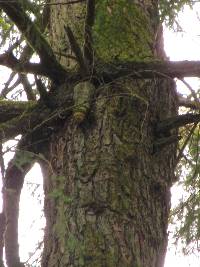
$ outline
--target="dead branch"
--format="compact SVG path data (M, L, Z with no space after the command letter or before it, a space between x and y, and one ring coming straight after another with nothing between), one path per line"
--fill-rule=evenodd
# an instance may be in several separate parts
M9 87L10 84L13 80L16 75L16 72L12 72L9 77L7 81L4 85L4 87L1 92L0 95L1 98L6 98L7 94L15 88L19 83L19 79L16 80L18 81L15 81L13 85Z
M194 89L191 87L189 83L184 80L186 79L181 79L179 78L180 81L188 88L191 93L192 96L197 103L198 101L198 100Z
M36 75L35 78L35 80L38 92L39 92L40 96L40 98L48 108L50 100L47 92L45 87L42 82L40 78L39 80Z
M195 123L194 124L186 138L177 156L176 161L176 165L178 164L183 155L183 153L190 139L196 128L198 123L197 122Z
M82 73L82 76L84 76L88 74L88 68L83 56L81 49L70 27L68 26L64 26L64 28L68 37L71 48L76 57L78 63L80 68L80 72Z
M40 136L42 130L47 139L54 129L54 125L56 124L60 125L59 121L61 121L72 113L73 105L73 94L67 94L66 90L66 86L58 88L58 89L60 93L58 96L57 93L50 92L49 98L51 102L51 108L48 108L44 102L40 101L37 102L33 101L0 101L0 138L4 141L11 139L20 134L29 134L36 131L40 131Z
M84 45L83 49L84 61L90 66L93 62L94 53L93 46L92 33L92 29L95 19L95 0L87 0L87 6L85 23L84 34Z
M56 69L58 73L65 73L66 76L66 72L62 66L58 63L51 47L44 37L39 29L34 22L32 22L19 2L13 2L11 3L6 0L7 1L2 1L0 2L0 6L3 10L14 23L25 37L32 48L36 51L39 56L41 60L41 63L46 66L46 68L52 69ZM58 76L52 75L52 79L56 81L58 80Z
M191 113L187 114L176 116L169 118L166 119L158 123L156 127L156 133L159 135L165 134L170 132L170 130L179 128L188 124L192 123L196 123L200 122L200 114L189 114Z
M68 73L70 77L72 75L66 71L61 71L58 69L47 67L43 64L37 63L33 63L25 62L21 60L18 60L12 53L8 53L6 52L0 55L0 65L2 65L12 69L13 71L21 73L30 73L45 76L56 81L56 79L59 79L59 82L57 83L61 83L68 77Z
M36 97L34 93L33 92L32 87L26 75L24 74L19 74L20 82L22 83L25 93L26 91L27 99L30 100L35 101L36 99Z
M178 105L181 106L188 108L194 109L195 110L200 109L200 102L197 100L198 101L194 100L195 101L189 100L180 95L178 95Z
M38 4L38 6L42 6L47 5L51 6L64 5L70 5L84 2L87 0L71 0L73 1L63 2L56 2L52 3Z

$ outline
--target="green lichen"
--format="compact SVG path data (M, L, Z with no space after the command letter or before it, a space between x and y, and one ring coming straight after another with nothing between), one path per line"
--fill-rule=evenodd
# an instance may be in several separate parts
M0 107L7 106L5 107L9 107L9 106L13 108L14 109L24 109L26 110L30 108L35 107L36 103L35 101L16 101L10 100L0 99Z
M141 60L147 59L152 57L152 47L150 47L153 42L152 37L152 29L146 25L150 25L149 18L145 12L140 6L132 3L132 1L122 0L109 1L105 0L100 0L102 1L98 1L96 8L96 18L94 28L94 42L98 58L99 57L105 60L115 59L126 60Z

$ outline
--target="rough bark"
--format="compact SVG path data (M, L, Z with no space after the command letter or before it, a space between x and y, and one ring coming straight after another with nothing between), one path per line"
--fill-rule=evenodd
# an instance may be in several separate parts
M177 102L175 88L169 64L159 62L166 58L163 48L162 27L159 23L157 1L141 1L134 3L125 0L105 1L97 1L94 9L94 1L68 1L67 5L57 0L51 0L49 8L49 36L51 47L41 33L40 29L31 21L20 2L10 3L3 1L0 5L22 32L33 49L40 56L41 64L28 63L24 64L10 53L5 53L0 56L0 63L22 72L26 71L48 76L51 81L49 91L42 87L39 91L41 97L39 103L20 115L23 109L16 107L20 118L18 127L26 136L21 140L28 140L28 152L44 154L39 157L44 176L45 205L44 210L47 222L45 231L42 267L86 266L91 267L163 267L167 243L167 225L170 206L170 188L174 180L174 170L176 163L177 130L171 126L177 116ZM6 222L5 243L7 262L9 267L21 264L19 259L17 233L18 202L24 176L33 159L23 166L9 165L5 185L4 202ZM11 113L0 130L11 137L13 133L13 124L18 118L13 118ZM16 159L24 158L23 153L16 153ZM175 74L180 75L179 68L174 64ZM40 81L36 76L36 84L40 86ZM31 115L38 114L39 121ZM183 117L178 122L178 128L183 121ZM32 126L27 129L27 121Z
M52 168L51 172L45 175L45 212L47 220L47 225L45 235L45 247L42 266L153 266L162 266L167 242L167 225L170 202L170 187L174 177L173 173L175 154L175 145L170 145L163 149L155 152L152 145L156 138L154 134L154 122L159 118L171 115L176 111L173 92L173 84L169 81L144 82L142 88L140 83L140 95L134 96L138 86L137 82L132 81L132 86L127 89L126 81L106 89L98 98L93 107L93 112L82 125L77 126L72 120L68 120L60 133L52 138L47 159L51 164ZM112 94L117 92L123 94L127 90L133 90L132 97L113 97Z
M138 267L163 267L167 243L167 227L170 204L170 187L174 179L174 171L177 139L163 147L155 148L154 144L161 138L177 135L176 131L169 131L158 135L156 131L157 122L177 114L177 108L175 88L172 80L167 78L146 80L134 80L129 77L117 80L110 85L100 87L96 90L93 103L84 121L78 125L72 117L67 118L61 130L57 133L51 136L42 166L44 177L45 205L44 209L47 222L45 233L42 266L46 267L61 266L77 266ZM151 2L136 5L146 18L143 25L136 12L135 20L141 26L138 35L146 29L146 34L151 34L150 44L145 43L143 48L135 49L140 52L140 59L147 56L153 57L163 57L162 42L162 35L158 36L158 23L153 20L157 14L156 6ZM61 44L65 43L66 37L63 30L67 15L70 27L77 38L82 38L74 29L82 29L76 25L83 22L78 13L83 7L82 3L65 8L61 6L56 9L51 8L52 47L56 51L62 51ZM69 68L74 68L74 63L62 57L60 52L61 63ZM107 52L102 55L102 60L109 60ZM135 47L141 42L142 34L135 42ZM97 49L97 55L101 56L101 51ZM65 51L72 53L68 46ZM138 25L133 24L137 29Z

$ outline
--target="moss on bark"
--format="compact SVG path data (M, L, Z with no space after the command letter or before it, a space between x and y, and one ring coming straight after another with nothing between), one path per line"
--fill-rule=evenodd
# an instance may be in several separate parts
M155 122L175 114L177 110L174 83L169 79L135 80L127 77L115 81L111 85L99 87L95 93L91 108L86 118L81 124L77 125L73 118L68 118L60 132L51 137L48 150L45 154L46 159L51 165L42 166L45 178L45 212L47 223L45 234L45 247L43 255L42 266L48 267L59 266L70 266L77 267L81 266L116 267L162 267L167 243L167 226L170 204L170 188L174 175L174 160L176 152L176 143L154 153L153 144L156 139L155 130ZM103 60L125 59L144 59L155 56L155 35L159 25L155 21L156 7L152 1L135 4L131 2L127 5L127 1L111 1L109 6L106 1L99 1L96 16L99 20L104 10L105 20L94 27L94 36L96 31L99 47L96 43L96 55ZM62 50L60 44L56 45L57 39L65 41L61 25L65 20L67 7L61 6L56 9L52 7L51 20L51 35L55 49ZM81 29L83 21L76 12L78 7L84 10L84 4L71 6L67 12L72 12L68 18L76 37L75 27ZM123 27L126 39L124 43L118 40L115 25L117 14L122 14L122 22L128 18L128 24ZM108 48L110 44L104 34L110 38L112 45L112 49ZM112 37L112 29L116 35Z

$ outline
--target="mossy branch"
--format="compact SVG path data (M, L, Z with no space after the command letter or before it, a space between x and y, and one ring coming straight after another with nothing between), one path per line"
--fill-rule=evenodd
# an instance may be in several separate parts
M17 149L14 157L9 163L8 167L6 171L5 180L4 190L3 192L4 210L6 225L4 236L5 246L5 252L6 260L8 267L17 266L25 266L20 263L19 251L18 238L18 230L19 204L20 196L24 181L24 177L31 168L35 160L34 153L31 151L35 152L35 147L31 144L31 140L28 138L22 138L17 145ZM27 151L24 153L25 149Z
M31 133L33 128L40 123L50 116L50 111L43 105L38 104L34 107L27 108L27 109L23 111L20 115L16 116L16 115L11 119L6 121L6 122L0 124L0 136L3 141L4 142L15 137L20 134L24 134Z
M9 101L4 100L0 100L0 123L4 123L12 119L21 115L25 112L30 111L30 112L36 107L37 103L36 101L15 101L7 100Z
M40 131L40 136L42 127L44 134L48 134L54 130L54 126L61 120L72 113L73 101L73 94L66 94L66 87L62 87L57 90L61 93L58 95L51 92L49 96L51 100L54 105L51 109L47 107L46 103L39 101L38 102L34 101L6 101L4 100L0 101L0 137L4 142L20 134L30 134L33 132Z

